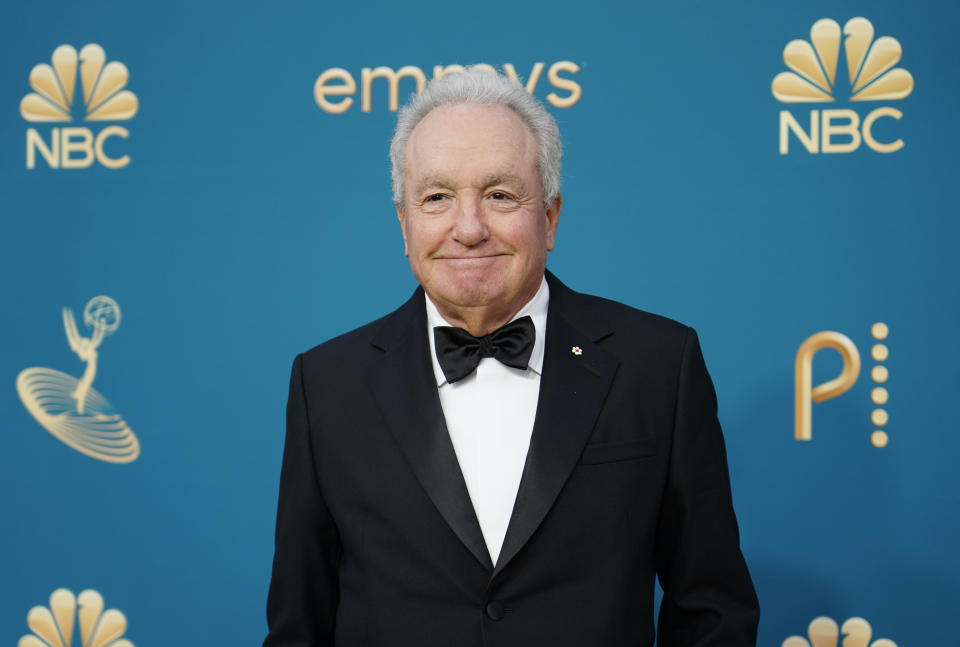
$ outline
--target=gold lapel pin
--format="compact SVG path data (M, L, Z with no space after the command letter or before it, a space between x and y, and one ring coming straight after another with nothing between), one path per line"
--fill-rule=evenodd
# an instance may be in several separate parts
M571 352L576 356L581 356L583 353L582 349L578 346L574 346L571 348Z

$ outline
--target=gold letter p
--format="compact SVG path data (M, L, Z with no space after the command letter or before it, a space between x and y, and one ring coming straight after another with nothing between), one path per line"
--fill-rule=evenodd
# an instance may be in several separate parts
M842 394L854 385L858 377L861 364L858 350L851 340L843 334L832 331L821 331L807 338L799 347L795 361L795 440L811 440L812 402L819 403ZM840 376L812 388L812 364L814 355L820 350L827 347L832 348L839 352L843 361L843 369Z

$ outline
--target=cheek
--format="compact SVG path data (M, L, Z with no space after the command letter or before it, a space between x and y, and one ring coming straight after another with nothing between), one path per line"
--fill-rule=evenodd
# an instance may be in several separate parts
M443 228L436 226L440 223L426 222L420 218L418 221L409 223L406 232L406 242L409 254L415 256L425 256L436 250L443 243Z
M545 226L538 220L534 221L532 216L530 219L511 228L509 234L511 241L518 250L523 250L527 256L538 257L545 253L545 248L547 244L547 231Z

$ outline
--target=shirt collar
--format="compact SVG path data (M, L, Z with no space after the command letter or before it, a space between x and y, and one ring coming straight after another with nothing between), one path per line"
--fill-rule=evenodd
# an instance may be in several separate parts
M549 298L549 288L544 277L538 290L531 300L524 305L510 321L529 315L534 323L535 331L535 338L533 350L527 366L538 375L542 374L545 335ZM434 338L434 326L452 326L439 312L432 300L425 294L430 353L437 386L443 386L447 382L437 359Z

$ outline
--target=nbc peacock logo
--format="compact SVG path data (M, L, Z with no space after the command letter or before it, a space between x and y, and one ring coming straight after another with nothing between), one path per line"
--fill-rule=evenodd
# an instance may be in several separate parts
M792 636L783 641L781 647L836 647L841 634L843 635L842 647L898 647L895 642L886 638L872 640L873 634L871 626L865 619L858 617L848 618L841 627L831 618L823 616L814 619L808 627L806 638L798 636Z
M26 121L38 123L59 123L74 121L75 103L83 102L83 120L89 122L125 121L135 117L139 107L137 96L125 87L130 79L127 67L119 61L107 61L106 53L100 45L91 43L78 50L68 44L61 45L53 51L50 64L41 63L33 67L29 75L29 85L34 91L25 95L20 104L20 114ZM111 157L106 150L108 140L115 137L126 139L130 132L120 125L110 125L96 132L87 127L61 126L51 128L46 138L38 129L31 127L26 131L26 168L35 169L38 152L49 167L55 169L77 169L90 167L95 160L106 168L115 169L128 166L130 156ZM78 72L81 85L77 89Z
M776 75L771 86L773 96L782 103L834 103L849 79L849 102L894 101L904 99L913 92L914 78L906 69L896 66L902 58L902 45L894 38L886 35L876 38L873 24L867 18L855 17L846 22L843 28L834 20L826 18L816 21L811 28L809 41L801 39L790 41L783 50L783 61L789 69ZM881 141L874 135L874 125L882 118L902 119L902 112L894 107L882 106L874 109L862 118L858 112L849 108L834 108L809 111L809 129L805 129L791 110L780 111L779 151L785 155L788 151L791 132L809 153L849 153L858 149L862 142L878 153L892 153L904 147L904 140ZM846 75L839 74L841 44L845 53Z
M40 605L32 607L27 614L27 625L31 632L21 637L16 647L135 647L131 641L123 637L127 628L127 619L123 613L115 609L104 609L104 600L99 592L88 589L75 596L69 589L62 588L53 592L49 599L49 607ZM79 641L74 643L75 625L79 625Z

